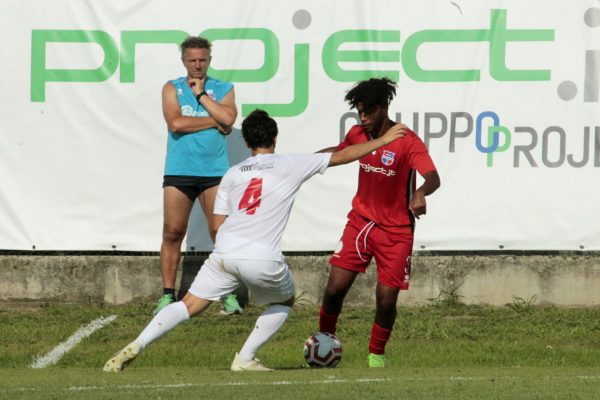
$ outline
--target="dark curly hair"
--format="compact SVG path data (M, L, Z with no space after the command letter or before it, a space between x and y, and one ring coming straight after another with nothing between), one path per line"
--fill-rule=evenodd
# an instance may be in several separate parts
M387 107L390 103L396 94L396 90L397 84L388 78L384 77L382 78L372 78L368 80L358 82L352 89L348 91L345 97L345 101L349 103L352 108L356 108L358 103L362 103L365 110L371 110L377 106Z
M199 49L208 49L210 52L212 44L206 39L202 37L198 36L189 36L180 44L180 48L182 57L186 49L192 48Z
M242 134L249 148L253 149L262 148L269 148L273 146L278 133L278 129L276 121L268 115L266 111L260 109L256 109L247 116L242 123Z

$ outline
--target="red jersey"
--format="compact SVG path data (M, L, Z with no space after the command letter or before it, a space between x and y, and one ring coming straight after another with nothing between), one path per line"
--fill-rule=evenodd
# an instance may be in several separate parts
M359 160L360 167L357 192L352 201L353 211L383 228L405 227L414 225L414 218L408 207L410 198L415 189L416 183L415 171L422 175L436 170L435 166L424 143L414 132L408 130L406 136L380 148ZM336 151L351 145L368 141L370 137L360 125L355 125L348 132L343 142L338 145Z

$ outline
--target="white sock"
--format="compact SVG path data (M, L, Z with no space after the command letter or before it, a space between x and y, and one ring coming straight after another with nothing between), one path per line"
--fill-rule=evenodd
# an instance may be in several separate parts
M163 308L150 322L141 333L135 341L136 343L140 344L143 348L149 345L175 327L190 318L187 308L183 302L179 300L179 302L172 303Z
M281 305L270 305L257 320L254 328L239 353L239 361L244 362L252 360L255 356L261 346L265 344L281 327L286 320L292 308Z

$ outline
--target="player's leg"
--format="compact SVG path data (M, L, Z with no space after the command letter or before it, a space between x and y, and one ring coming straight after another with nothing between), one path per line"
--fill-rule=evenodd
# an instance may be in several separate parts
M329 260L331 266L328 281L325 289L319 317L319 331L336 334L338 316L341 312L344 300L358 274L366 271L372 256L366 245L370 229L372 229L373 223L353 211L348 214L348 219L338 247Z
M170 304L162 309L152 320L141 333L135 341L141 345L142 349L161 337L176 326L192 317L194 317L208 308L212 301L195 296L188 292L181 301Z
M378 281L376 288L376 312L374 320L380 327L387 329L392 329L397 315L397 301L400 289L398 288L388 286L379 282Z
M223 294L229 292L236 287L237 281L236 277L222 272L222 260L211 254L200 269L188 292L181 301L170 304L161 309L144 329L137 338L114 356L105 364L104 371L109 372L119 372L129 363L146 347L178 325L183 322L207 309L212 302Z
M272 370L264 366L256 356L260 348L265 344L276 334L286 321L289 315L295 299L292 297L287 301L280 303L269 305L261 315L257 319L253 330L250 334L239 352L235 356L231 366L231 371L243 371L248 370L263 371Z
M260 348L270 340L279 330L287 319L294 303L295 287L290 271L284 262L253 260L239 260L239 270L243 280L254 296L254 300L257 305L270 304L258 318L253 329L241 349L236 355L231 366L232 371L255 370L269 370L260 363L256 356Z
M378 282L376 289L376 312L370 335L369 346L369 352L368 363L370 367L385 367L385 348L390 338L393 328L397 313L397 307L396 305L400 289L388 286Z
M175 287L177 272L177 268L180 261L181 253L181 245L186 233L189 218L193 204L193 200L187 195L174 186L165 186L163 192L163 226L162 241L160 255L160 264L163 283L163 295L154 311L154 314L158 313L163 307L175 301Z
M319 316L319 331L334 334L336 333L338 316L341 312L344 300L346 296L357 276L358 272L341 268L336 266L331 266L328 281L325 289Z
M107 361L104 367L104 372L119 372L135 359L140 354L142 350L174 328L191 317L200 313L206 309L212 303L210 301L196 297L188 293L182 301L172 303L166 306L159 311L134 341L129 344Z
M385 348L390 338L397 315L397 301L400 290L408 290L411 268L411 259L413 240L413 233L408 227L405 232L393 233L385 232L377 227L372 233L372 246L378 270L378 282L376 288L376 312L370 335L368 363L370 367L385 367Z
M258 351L264 344L270 340L281 327L287 319L294 303L294 296L286 301L269 305L262 314L258 317L253 330L239 352L240 360L245 361L252 360L256 355Z
M205 188L199 195L198 200L200 204L207 222L207 226L211 239L214 244L217 229L214 218L214 206L218 189L218 185L220 182L220 178L215 178L206 182ZM243 310L238 301L236 294L229 293L221 299L221 303L222 313L227 315L234 314L242 314Z

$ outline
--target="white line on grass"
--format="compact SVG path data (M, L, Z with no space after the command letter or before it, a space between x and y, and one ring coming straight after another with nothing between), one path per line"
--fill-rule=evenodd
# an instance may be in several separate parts
M116 319L117 315L112 315L106 318L101 317L84 326L79 329L70 337L65 341L61 343L43 357L38 357L31 363L30 367L36 369L45 368L50 365L56 364L62 356L75 347L81 341L96 331L102 328Z
M188 387L207 386L236 386L259 385L275 386L276 385L319 384L344 383L350 383L354 382L359 383L366 383L384 381L388 381L388 378L376 379L358 379L354 380L346 379L338 379L332 378L334 379L304 381L306 380L292 381L288 380L284 381L262 382L243 381L219 383L191 383L169 384L128 384L116 386L112 388L121 389L151 389L174 388ZM103 386L72 386L67 389L71 391L100 390L107 389Z
M517 376L485 376L455 377L407 378L396 377L392 378L358 379L346 379L304 380L292 381L292 380L268 382L244 381L239 381L219 383L186 383L164 384L130 384L111 386L110 390L151 389L179 388L196 387L235 386L260 385L298 385L332 383L366 383L383 381L400 382L406 381L437 382L454 381L458 378L467 378L472 381L491 380L490 379L514 381L523 380L525 377ZM557 381L590 380L600 380L600 376L566 376L542 376L538 378ZM102 391L107 390L107 386L71 386L63 389L69 391L93 391L98 390ZM28 391L39 391L39 388L27 387L4 389L0 388L0 393L8 393Z

